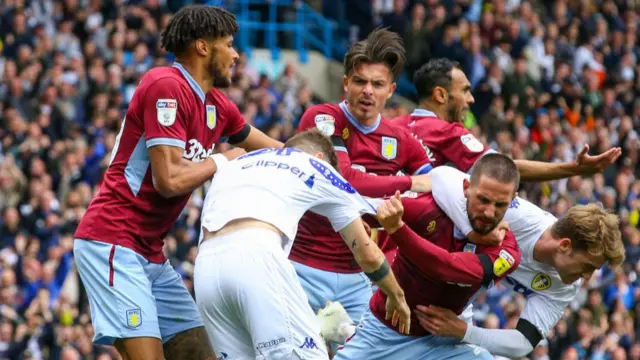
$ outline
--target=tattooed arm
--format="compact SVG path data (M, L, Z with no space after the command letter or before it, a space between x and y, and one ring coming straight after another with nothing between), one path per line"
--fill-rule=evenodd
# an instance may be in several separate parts
M355 259L362 268L364 273L387 295L387 315L390 320L393 316L393 326L397 325L402 333L409 334L410 320L410 311L404 297L404 293L402 289L399 285L383 253L376 244L368 235L361 219L357 218L340 231L341 236L354 255Z

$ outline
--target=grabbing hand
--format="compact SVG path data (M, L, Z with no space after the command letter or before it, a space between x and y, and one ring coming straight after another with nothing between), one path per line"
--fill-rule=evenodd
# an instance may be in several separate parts
M243 155L247 152L242 148L237 147L230 150L228 150L222 153L229 161L234 160L234 159Z
M376 216L379 223L384 227L388 234L392 234L404 225L402 217L404 210L401 200L400 192L396 191L395 195L389 199L385 201L378 207Z
M501 245L506 235L506 233L509 229L509 226L507 222L503 221L498 224L490 233L483 235L473 232L469 234L469 240L478 245L489 246L497 246Z
M411 322L411 312L404 295L399 296L388 296L386 303L386 311L385 320L391 320L393 327L398 326L400 333L404 334L409 335Z

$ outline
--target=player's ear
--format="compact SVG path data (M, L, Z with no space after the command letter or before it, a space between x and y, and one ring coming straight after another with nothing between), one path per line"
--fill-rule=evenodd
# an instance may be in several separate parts
M348 85L349 77L346 75L344 75L343 78L343 89L346 94L348 87Z
M468 179L464 179L463 182L463 190L465 198L468 198L468 190L470 186L470 183Z
M397 85L394 81L391 86L390 92L389 92L387 96L387 100L391 98L392 97L395 90L397 86Z
M439 104L443 104L447 103L448 99L448 94L447 90L441 87L435 87L433 91L432 96L434 101Z
M209 49L209 44L203 39L196 39L194 43L194 46L197 54L202 56L206 56L209 52L212 49Z
M512 200L513 200L518 196L518 192L516 191L513 196Z
M571 251L572 249L572 244L571 239L567 238L562 238L561 240L560 238L560 243L559 248L560 252L565 253L567 253Z
M325 158L324 154L322 152L318 152L314 154L314 156L322 160L326 159Z

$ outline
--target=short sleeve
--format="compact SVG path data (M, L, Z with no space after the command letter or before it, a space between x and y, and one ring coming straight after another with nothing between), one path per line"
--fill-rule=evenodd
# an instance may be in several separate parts
M439 166L432 170L429 174L431 178L432 188L432 194L437 204L454 223L457 228L466 236L473 231L468 219L466 207L466 200L463 187L464 179L469 176L454 168L447 166Z
M407 151L406 150L405 169L408 174L417 175L429 173L433 167L424 148L420 143L419 140L414 137L407 131L402 130L406 133L405 139Z
M325 105L317 105L308 109L303 114L299 123L298 131L302 131L317 127L325 136L336 136L340 137L342 135L343 127L337 119L337 114L335 110Z
M147 87L142 104L143 108L142 113L147 148L158 145L166 145L184 148L187 140L187 122L191 112L188 109L193 105L183 90L183 85L176 79L167 77L155 81Z
M444 138L440 148L447 150L443 153L449 162L453 163L460 171L468 172L476 161L486 153L492 150L480 141L464 127L459 124L451 124L443 134Z
M319 203L310 210L328 218L336 232L341 230L350 223L364 214L376 214L375 207L362 196L339 174L327 163L318 159L309 159L311 165L315 170L313 189L318 199L320 199Z
M236 105L231 101L227 99L225 106L227 121L224 130L223 136L230 137L238 133L244 129L247 123Z

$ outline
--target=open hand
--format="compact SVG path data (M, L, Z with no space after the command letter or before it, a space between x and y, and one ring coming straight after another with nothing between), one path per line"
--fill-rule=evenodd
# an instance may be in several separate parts
M385 320L391 320L394 327L398 326L400 333L404 334L409 335L411 322L411 312L409 307L404 296L405 295L392 297L388 296L386 303L386 313Z
M587 143L577 157L576 162L579 175L590 175L604 171L608 167L616 162L623 152L620 147L612 148L601 154L593 156L588 155L589 145Z

